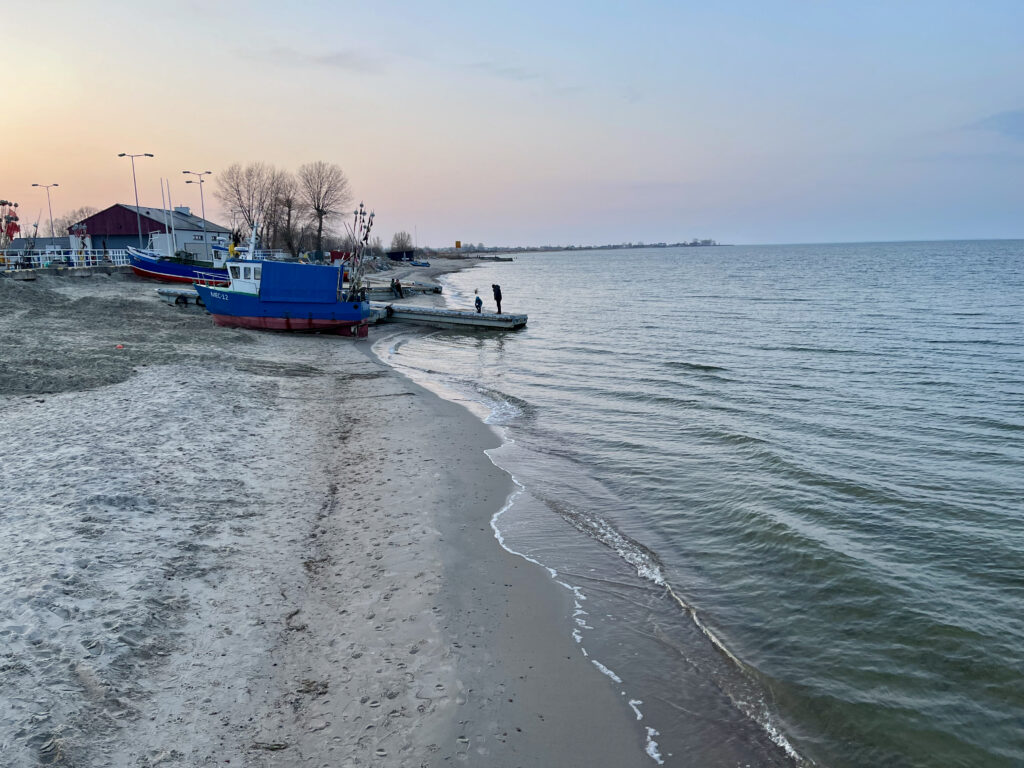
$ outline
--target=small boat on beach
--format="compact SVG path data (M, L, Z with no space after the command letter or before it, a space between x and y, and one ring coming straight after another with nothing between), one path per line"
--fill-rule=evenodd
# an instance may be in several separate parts
M250 258L255 252L255 232L244 258L230 259L226 262L228 285L221 284L219 274L200 272L194 280L194 289L219 326L306 332L329 332L347 336L366 337L371 310L362 283L362 252L368 239L373 217L360 205L353 230L358 244L357 251L351 262L349 283L344 283L345 267Z

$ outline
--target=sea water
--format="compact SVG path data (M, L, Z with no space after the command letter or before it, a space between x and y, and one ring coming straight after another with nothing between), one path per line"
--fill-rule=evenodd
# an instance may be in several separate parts
M384 358L474 409L498 429L506 442L491 458L514 475L521 490L494 524L503 545L551 569L553 589L571 588L576 609L566 625L599 673L609 675L636 716L653 762L702 765L801 763L834 766L1024 766L1024 241L965 242L670 248L520 254L511 262L487 263L444 279L449 305L469 309L477 289L492 313L491 284L501 284L504 311L530 314L528 328L514 333L398 332L377 345Z

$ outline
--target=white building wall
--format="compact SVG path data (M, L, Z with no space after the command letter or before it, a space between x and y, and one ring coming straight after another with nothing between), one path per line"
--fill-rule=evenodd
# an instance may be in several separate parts
M205 242L203 230L188 230L176 229L174 233L174 252L185 250L193 254L206 255L207 249L203 242L211 245L217 243L226 244L228 238L224 233L207 232ZM156 250L166 254L170 251L167 247L170 237L167 233L154 233L151 237L152 245ZM212 256L212 247L208 249Z

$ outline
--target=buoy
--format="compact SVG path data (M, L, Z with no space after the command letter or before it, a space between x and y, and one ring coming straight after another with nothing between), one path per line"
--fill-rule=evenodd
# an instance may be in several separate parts
M118 349L122 349L124 348L122 344L117 344L116 347Z

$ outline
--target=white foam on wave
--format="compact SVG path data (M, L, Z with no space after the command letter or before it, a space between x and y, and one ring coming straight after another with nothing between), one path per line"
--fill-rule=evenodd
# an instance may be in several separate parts
M623 683L622 679L613 671L603 664L595 659L591 659L591 663L607 676L617 683Z
M491 413L484 422L493 425L504 425L510 423L521 414L521 410L509 401L498 400L490 403Z
M660 735L658 731L651 727L647 727L646 753L659 765L665 764L660 752L658 743L653 737Z

